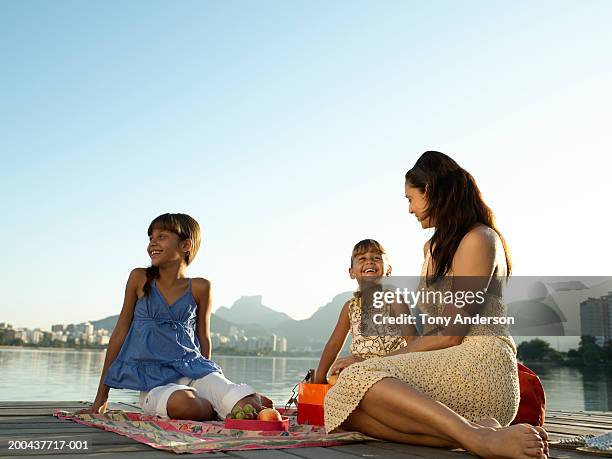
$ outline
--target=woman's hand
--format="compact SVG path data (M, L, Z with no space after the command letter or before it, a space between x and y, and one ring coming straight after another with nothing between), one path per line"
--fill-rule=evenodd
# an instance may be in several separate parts
M345 368L355 363L361 362L365 360L364 358L355 355L351 355L351 356L340 358L335 361L330 370L330 374L333 374L341 372Z

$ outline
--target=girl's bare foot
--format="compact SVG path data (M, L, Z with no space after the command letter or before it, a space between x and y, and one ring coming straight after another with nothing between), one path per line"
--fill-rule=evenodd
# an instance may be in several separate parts
M263 407L273 408L273 404L272 400L265 396L259 393L255 393L239 400L234 406L232 410L237 407L243 408L246 404L250 404L257 412L261 411Z
M539 431L530 425L526 424L518 424L511 426L497 429L489 427L485 427L476 429L473 436L466 438L465 445L468 450L486 459L546 459L544 440L543 442Z

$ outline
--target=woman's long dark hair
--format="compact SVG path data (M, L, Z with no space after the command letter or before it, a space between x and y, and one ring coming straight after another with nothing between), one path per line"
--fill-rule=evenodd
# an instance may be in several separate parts
M428 217L435 227L435 231L431 239L429 249L435 264L435 272L432 280L436 281L444 277L450 270L455 253L463 237L477 224L483 224L494 230L500 238L504 249L507 267L507 276L511 271L511 260L506 242L496 225L494 214L484 201L480 191L472 175L458 165L455 161L445 154L435 151L427 151L421 155L414 166L405 175L406 183L413 187L418 188L426 197L428 205L424 217Z
M154 229L169 231L178 235L180 241L191 240L192 245L190 251L185 254L184 260L187 266L193 261L199 249L201 241L201 234L200 227L197 221L188 215L180 213L167 213L159 216L154 219L149 226L147 232L148 236L151 236ZM147 296L149 295L152 281L159 278L159 268L156 266L150 266L146 268L146 281L143 288L143 292Z

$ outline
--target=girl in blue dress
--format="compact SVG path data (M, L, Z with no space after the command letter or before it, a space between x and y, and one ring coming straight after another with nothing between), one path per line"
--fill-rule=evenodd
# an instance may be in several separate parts
M108 346L96 398L89 412L97 413L105 411L110 388L140 390L140 401L145 414L189 420L210 420L218 417L223 418L236 407L250 403L258 412L263 405L272 406L271 400L257 394L248 384L236 384L225 378L220 367L211 360L210 321L211 309L210 298L211 282L202 278L187 279L185 272L197 253L201 238L199 224L187 214L163 214L153 220L148 228L149 242L147 251L151 259L151 267L134 269L128 278L123 307Z

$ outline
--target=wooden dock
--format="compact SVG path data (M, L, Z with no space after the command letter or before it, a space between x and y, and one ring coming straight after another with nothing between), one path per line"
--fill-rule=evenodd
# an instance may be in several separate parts
M46 451L39 451L26 454L21 451L20 456L47 458L68 458L73 459L77 456L101 458L142 459L146 458L177 457L174 453L157 450L123 436L68 421L61 421L51 415L54 409L73 411L89 406L88 402L66 401L32 402L0 402L0 458L17 456L7 449L7 440L72 440L87 439L93 443L93 449L90 453ZM389 459L422 458L441 458L458 459L475 457L465 452L415 446L386 442L371 441L334 447L297 448L293 449L237 451L194 454L181 456L186 458L213 457L255 459L333 459L354 459L358 457ZM552 440L578 435L603 433L612 429L612 412L587 412L549 411L547 417L546 428ZM561 459L594 458L595 456L571 450L552 448L550 457ZM122 409L128 411L139 411L137 406L119 403L109 407L113 409Z

